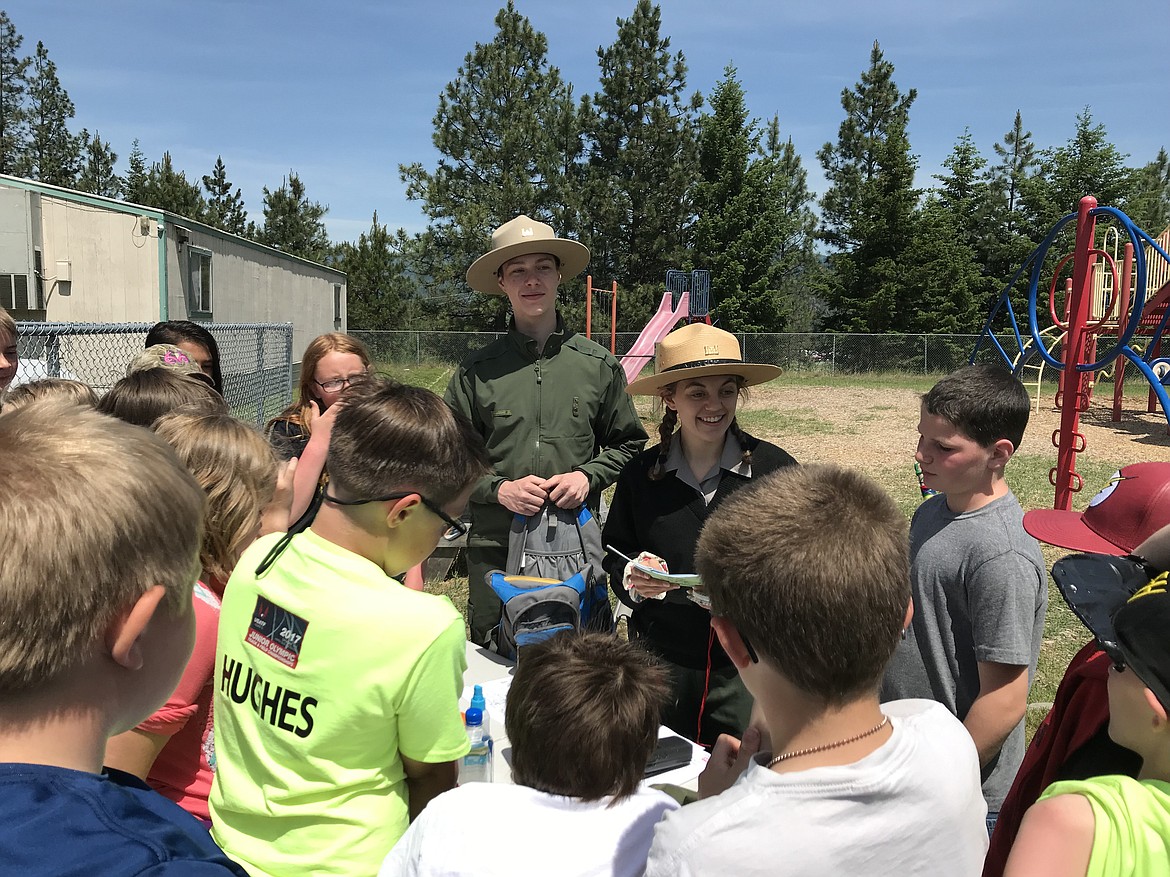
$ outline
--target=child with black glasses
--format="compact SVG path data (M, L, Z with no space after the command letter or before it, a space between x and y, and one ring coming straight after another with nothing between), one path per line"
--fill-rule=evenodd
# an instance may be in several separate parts
M333 427L328 456L329 484L309 529L259 540L236 565L222 605L215 678L215 737L217 772L210 800L214 837L254 875L301 873L374 873L389 850L430 799L455 785L458 759L469 749L458 706L465 663L465 623L448 599L405 589L396 578L426 557L465 507L473 485L488 469L483 443L468 422L430 391L373 378L351 389Z

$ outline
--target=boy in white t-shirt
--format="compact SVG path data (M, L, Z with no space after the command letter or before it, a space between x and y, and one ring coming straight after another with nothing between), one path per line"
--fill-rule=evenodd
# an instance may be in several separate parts
M731 874L742 875L864 874L868 877L923 875L979 875L987 843L977 753L962 724L941 705L920 699L879 704L878 689L884 668L911 617L906 518L887 495L867 477L834 466L799 466L781 470L740 491L710 517L699 540L695 563L711 600L714 630L752 695L766 727L748 731L743 742L721 736L699 786L701 800L667 816L657 829L648 862L647 875ZM763 734L770 737L772 752L757 754Z
M667 693L665 670L644 650L605 634L563 634L526 648L511 685L506 708L506 725L512 749L511 766L515 785L471 783L434 798L386 858L379 875L461 875L519 877L551 874L632 877L643 873L655 823L678 804L660 792L637 788L656 744L660 710Z

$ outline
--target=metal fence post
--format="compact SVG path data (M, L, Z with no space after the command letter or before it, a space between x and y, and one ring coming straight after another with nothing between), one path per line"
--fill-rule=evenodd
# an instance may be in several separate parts
M837 337L835 333L832 337L831 368L830 373L835 375L837 342Z
M46 340L45 355L48 376L56 378L60 376L60 335L54 333Z
M928 374L927 361L927 350L928 336L925 334L923 334L923 375Z
M416 365L421 365L421 333L416 331L415 333L416 341Z
M256 362L255 371L259 378L255 383L256 424L258 428L262 428L264 423L266 391L266 382L264 372L264 328L256 328Z

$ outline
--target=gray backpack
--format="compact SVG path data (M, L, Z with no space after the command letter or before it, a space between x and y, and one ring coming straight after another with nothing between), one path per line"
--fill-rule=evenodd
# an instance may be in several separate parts
M606 579L601 563L603 555L601 529L587 506L565 511L548 502L536 516L514 516L510 534L507 570L488 572L487 583L502 601L501 621L492 636L493 647L501 655L514 659L522 647L565 631L585 628L608 631L613 629L613 618L609 603Z

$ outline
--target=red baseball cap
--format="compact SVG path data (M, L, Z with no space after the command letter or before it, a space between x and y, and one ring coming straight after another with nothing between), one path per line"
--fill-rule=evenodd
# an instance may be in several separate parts
M1127 554L1164 526L1170 525L1170 462L1146 462L1125 466L1115 474L1108 485L1093 498L1084 512L1047 509L1027 511L1023 518L1024 529L1038 540L1075 551L1114 554Z

